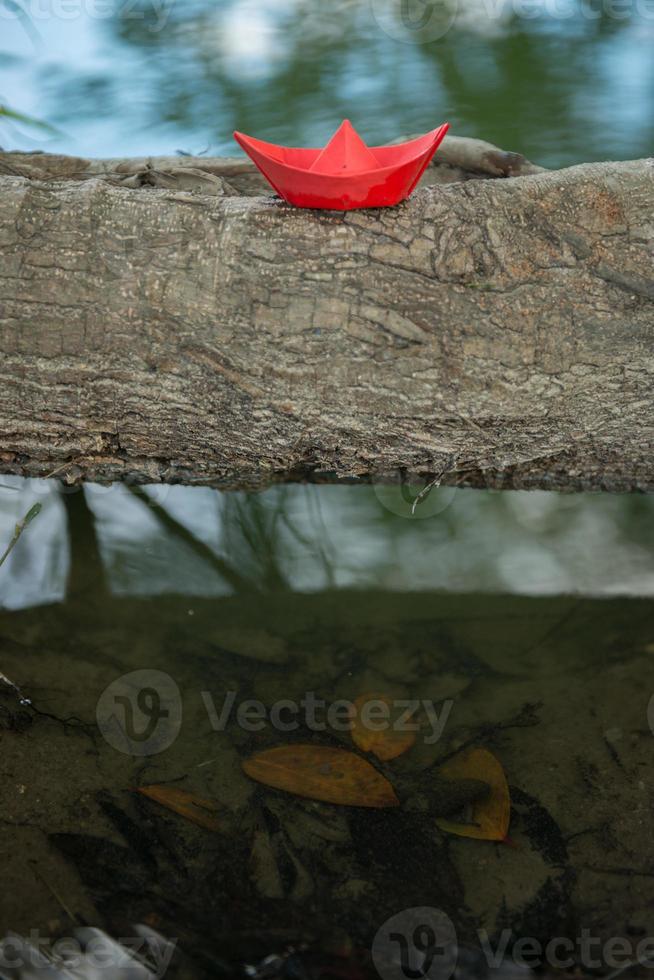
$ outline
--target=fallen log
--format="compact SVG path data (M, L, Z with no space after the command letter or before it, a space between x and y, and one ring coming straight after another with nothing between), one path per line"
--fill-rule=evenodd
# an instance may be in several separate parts
M265 191L248 161L175 158L132 161L91 161L40 154L0 154L0 319L3 385L0 394L0 469L5 472L78 479L183 482L255 489L277 481L354 479L562 489L653 490L654 160L590 164L548 173L516 155L455 139L412 200L394 209L340 213L295 210Z

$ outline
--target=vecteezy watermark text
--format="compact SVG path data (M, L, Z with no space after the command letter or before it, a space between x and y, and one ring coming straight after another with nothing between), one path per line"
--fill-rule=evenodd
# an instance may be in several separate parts
M210 692L202 691L201 696L214 730L223 731L233 715L238 726L252 732L260 731L268 725L276 730L287 733L303 728L316 732L333 731L348 732L356 723L369 732L393 731L398 732L417 732L423 729L419 717L423 713L429 730L424 735L425 744L434 744L441 736L453 705L451 700L443 701L438 708L429 699L395 699L391 701L373 697L361 704L343 698L330 702L316 696L315 692L306 692L301 699L279 699L269 706L256 699L242 700L234 712L237 696L235 691L227 691L219 711Z
M392 698L373 694L356 700L340 699L329 701L312 691L305 692L300 698L279 699L268 705L257 699L238 700L238 691L230 690L218 696L204 689L198 693L212 729L219 732L234 724L246 731L259 732L267 726L284 734L300 730L346 732L356 727L369 732L419 733L425 744L432 745L440 739L455 702L449 699L436 703L429 699ZM181 693L175 681L165 672L143 668L121 676L109 684L102 693L96 707L97 724L105 740L119 751L136 756L149 756L164 751L172 744L181 730L183 710Z
M8 935L0 943L0 968L26 975L51 971L58 966L68 975L78 971L80 976L87 972L109 977L131 973L141 964L147 964L147 976L161 980L165 975L175 951L177 941L168 939L152 943L147 935L133 936L116 940L95 929L88 930L88 934L83 940L73 936L65 936L54 940L33 929L26 936ZM141 973L146 974L144 967Z
M36 24L50 20L72 21L82 17L94 20L105 20L116 16L123 20L140 20L153 34L163 30L167 23L174 0L6 0L0 3L0 20L28 19Z
M407 43L426 44L441 39L455 26L469 26L472 17L478 29L480 24L490 25L504 23L512 16L526 20L544 19L563 21L575 19L588 22L595 22L601 19L618 21L635 20L654 22L654 6L650 0L476 0L471 6L456 0L370 0L372 14L380 29L393 40Z
M408 977L418 977L429 980L448 980L455 972L460 955L466 962L466 974L475 975L490 971L500 971L507 962L524 969L526 977L533 971L548 967L555 970L571 970L577 967L590 971L603 969L614 971L605 980L611 980L630 966L639 966L654 972L654 937L644 937L634 941L624 936L600 937L587 928L581 928L577 936L553 936L545 943L534 937L517 935L510 929L504 929L492 939L484 929L477 931L478 946L466 945L460 949L454 924L444 911L435 908L417 907L402 910L384 922L377 932L372 945L372 960L382 980L404 980Z

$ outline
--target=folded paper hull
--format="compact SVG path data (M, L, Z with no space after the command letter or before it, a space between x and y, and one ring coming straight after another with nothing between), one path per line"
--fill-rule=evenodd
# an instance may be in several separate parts
M448 124L444 125L426 135L396 146L375 147L369 148L376 162L376 167L362 172L326 173L311 170L318 160L323 149L306 149L283 147L249 137L237 132L233 135L277 193L288 202L298 207L343 210L393 206L408 197L415 187L448 129Z

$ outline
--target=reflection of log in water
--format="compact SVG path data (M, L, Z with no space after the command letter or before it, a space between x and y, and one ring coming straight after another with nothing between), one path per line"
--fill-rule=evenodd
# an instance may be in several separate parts
M452 144L452 161L486 174L530 173L518 179L461 180L421 191L398 209L340 214L295 210L271 199L241 196L255 190L247 163L203 160L99 162L14 153L0 157L0 222L5 260L0 280L6 384L2 388L2 470L28 474L197 482L248 488L297 479L391 479L411 475L479 485L651 489L652 373L647 357L652 338L651 212L654 207L650 161L592 164L546 174L514 155Z

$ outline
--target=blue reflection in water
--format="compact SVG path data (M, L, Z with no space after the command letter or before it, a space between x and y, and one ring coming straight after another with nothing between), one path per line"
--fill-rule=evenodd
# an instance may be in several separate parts
M547 166L558 166L590 159L650 156L654 142L654 0L625 0L619 5L597 0L441 0L437 5L414 2L407 27L402 21L402 0L336 0L328 5L312 0L170 3L160 0L107 5L85 0L31 0L29 21L12 15L7 0L0 0L2 21L0 97L15 109L55 124L62 132L53 138L22 124L3 123L2 144L20 148L40 148L96 156L185 152L235 153L230 131L239 128L276 141L309 145L323 142L344 116L350 117L367 139L376 143L428 129L447 118L456 134L478 136L523 152Z

